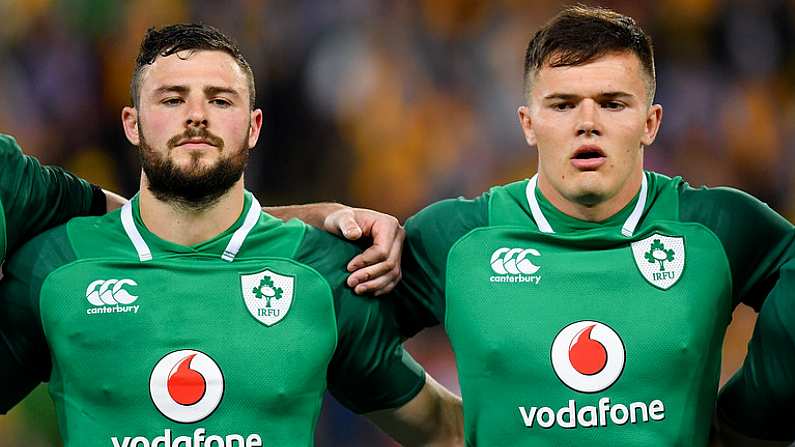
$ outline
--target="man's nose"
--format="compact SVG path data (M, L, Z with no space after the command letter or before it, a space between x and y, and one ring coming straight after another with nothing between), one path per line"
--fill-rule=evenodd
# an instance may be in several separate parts
M202 101L194 101L189 104L188 116L185 123L187 127L206 127L208 123L206 110L205 105Z
M579 109L576 131L577 136L581 136L583 135L590 136L594 135L599 136L603 133L599 121L599 105L594 100L585 98L581 103Z

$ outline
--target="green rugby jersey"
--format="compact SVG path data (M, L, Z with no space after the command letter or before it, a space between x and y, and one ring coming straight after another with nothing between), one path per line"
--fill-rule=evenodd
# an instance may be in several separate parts
M60 168L41 165L35 158L24 155L14 138L8 135L0 134L0 266L8 253L39 232L64 222L73 216L102 213L105 209L105 198L100 189L95 187Z
M718 400L718 410L721 421L730 425L733 429L753 438L770 440L795 441L795 418L795 323L795 259L782 266L779 280L762 306L748 348L748 353L743 365L721 391Z
M774 281L795 236L792 224L749 195L729 188L692 188L681 180L646 172L640 192L621 212L601 223L576 220L558 211L536 189L536 178L493 188L475 200L447 200L431 205L406 222L407 244L404 254L404 280L397 290L403 334L410 335L424 327L443 322L456 356L464 407L466 439L469 446L559 446L604 445L690 446L706 445L718 383L722 339L734 306L742 300L757 309Z
M285 223L262 212L254 196L246 192L244 212L232 227L210 240L193 246L182 246L162 240L147 230L140 217L137 198L120 210L100 217L76 218L33 239L10 258L6 279L0 285L0 359L0 410L6 410L39 382L47 380L66 447L201 447L311 446L324 391L328 388L344 405L359 413L399 407L415 396L425 383L423 370L402 349L391 302L356 296L345 284L347 261L358 253L357 247L297 221Z

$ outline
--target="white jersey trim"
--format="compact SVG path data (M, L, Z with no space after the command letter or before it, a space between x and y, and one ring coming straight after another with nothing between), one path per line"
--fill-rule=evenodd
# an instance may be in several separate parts
M537 180L538 174L535 174L528 182L526 189L526 197L533 217L539 230L544 233L555 233L542 211L536 197ZM621 231L622 235L626 237L631 237L635 231L642 215L647 201L648 189L648 183L645 173L643 173L641 188L637 202L632 212L623 225Z
M132 207L132 201L128 201L122 208L121 215L122 224L126 233L133 244L138 254L139 260L142 262L148 261L152 259L152 255L151 251L138 230L133 218Z
M544 233L554 233L554 231L541 210L535 194L535 192L537 185L537 180L538 174L535 174L529 181L526 188L526 194L529 206L531 210L533 218L534 219L539 230Z
M643 173L640 193L634 209L622 227L621 234L626 237L631 237L634 233L645 208L647 197L648 187L646 174Z
M240 250L246 238L258 221L262 211L261 206L257 199L252 194L252 201L243 224L234 233L222 255L222 259L228 262L232 262Z

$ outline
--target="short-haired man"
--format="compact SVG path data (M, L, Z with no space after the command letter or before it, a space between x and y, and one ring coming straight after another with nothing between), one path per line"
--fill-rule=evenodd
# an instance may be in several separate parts
M651 40L631 18L599 7L567 7L534 35L527 48L525 70L526 102L517 112L527 143L538 149L538 172L529 179L494 188L473 200L457 199L434 203L407 221L402 283L396 288L403 333L409 336L427 326L443 323L455 351L465 409L466 445L555 446L568 445L703 446L707 443L718 383L722 340L734 306L743 301L758 310L791 252L795 235L792 224L751 196L730 188L692 188L680 178L672 179L643 169L643 151L654 141L661 122L662 106L654 104L655 76ZM348 208L327 215L307 209L302 212L312 223L336 228L352 215ZM348 280L354 286L368 275L356 272ZM352 213L359 219L366 211Z
M127 139L137 146L143 168L139 194L120 210L102 217L75 219L30 241L10 259L6 278L0 285L0 376L5 387L0 392L0 411L5 412L40 381L49 381L65 446L175 446L236 447L310 445L326 387L353 411L367 414L391 435L407 445L459 445L461 437L460 400L438 385L403 351L390 302L357 297L345 285L345 261L359 252L354 246L296 221L284 223L262 212L254 196L244 190L243 170L262 126L262 112L254 107L254 85L251 70L236 45L219 31L205 25L173 25L145 34L131 86L133 106L123 108L122 119Z

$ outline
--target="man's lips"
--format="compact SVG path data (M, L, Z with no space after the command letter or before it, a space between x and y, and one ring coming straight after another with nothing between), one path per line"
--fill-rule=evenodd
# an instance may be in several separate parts
M574 167L578 169L587 171L592 170L596 170L606 162L606 155L600 147L595 145L584 145L577 148L571 158L571 162Z
M216 146L209 141L201 139L190 139L188 140L184 140L176 144L175 147L189 147L212 146Z

